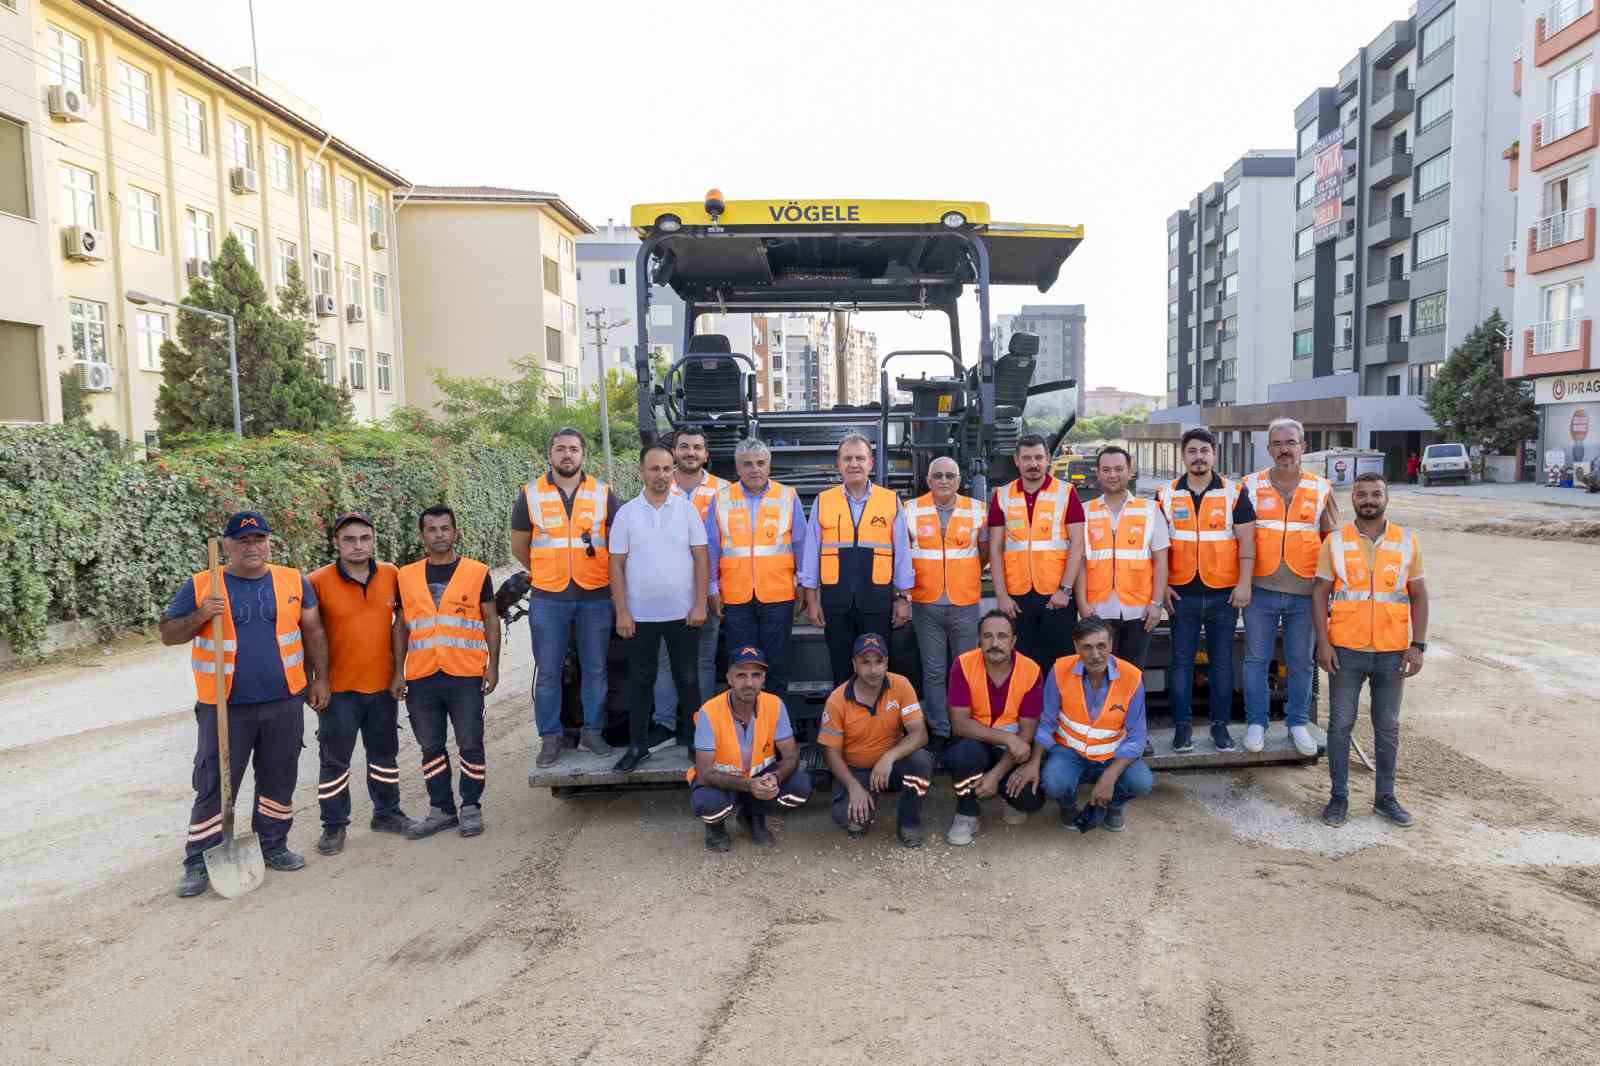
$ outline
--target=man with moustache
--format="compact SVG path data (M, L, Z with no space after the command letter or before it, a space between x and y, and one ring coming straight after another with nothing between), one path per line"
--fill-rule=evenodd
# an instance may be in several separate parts
M1083 559L1085 512L1074 488L1048 474L1049 456L1045 438L1034 434L1019 436L1014 455L1019 477L993 494L988 512L990 566L996 593L996 609L1015 621L1019 653L1046 667L1066 651L1076 612L1073 589Z

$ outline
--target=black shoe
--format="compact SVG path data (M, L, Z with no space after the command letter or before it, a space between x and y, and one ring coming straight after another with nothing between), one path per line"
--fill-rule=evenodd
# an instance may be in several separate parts
M480 805L463 805L459 813L459 835L463 837L472 837L483 833L483 825Z
M190 898L204 893L209 885L209 875L207 869L204 865L186 865L182 876L176 888L176 897L181 898Z
M1332 796L1322 812L1321 817L1325 824L1331 827L1342 827L1346 822L1348 814L1348 799L1343 796Z
M668 728L657 723L652 723L644 746L650 751L657 751L675 744L679 738L676 730Z
M1147 758L1152 757L1154 754L1153 744L1147 739L1142 752L1142 757Z
M731 847L731 840L725 824L719 822L707 824L705 834L705 849L715 852L728 852Z
M1178 753L1188 753L1194 750L1192 725L1186 723L1174 725L1173 744L1173 752Z
M344 849L346 838L346 827L342 826L325 826L323 832L316 845L317 851L321 854L327 856L337 855Z
M1374 802L1374 812L1397 826L1408 827L1412 825L1414 821L1413 816L1401 806L1393 794L1377 796Z
M1122 832L1125 828L1125 815L1121 808L1108 807L1105 818L1101 825L1104 830L1115 832Z
M1074 804L1064 803L1060 805L1059 818L1061 826L1065 829L1075 829L1078 812Z
M458 816L438 808L431 808L423 819L413 822L407 831L407 836L412 840L428 837L446 828L457 826L459 822Z
M859 839L864 838L867 832L867 825L862 823L853 822L849 822L846 826L847 835L852 839Z
M750 810L749 805L744 805L738 812L737 816L740 824L749 836L753 845L766 846L775 843L775 837L767 826L765 816L756 814Z
M285 848L279 851L263 856L265 866L270 869L285 872L290 872L302 869L306 864L304 858L299 854Z
M631 745L613 767L614 772L623 773L631 773L643 762L652 757L652 751L649 747L641 745Z
M924 833L920 826L903 826L897 826L897 835L900 842L905 848L921 848L924 843Z
M1215 723L1210 726L1210 733L1215 749L1220 752L1236 750L1236 743L1225 724Z
M380 815L373 815L368 827L374 832L407 835L412 823L411 819L402 811L397 811L392 813Z

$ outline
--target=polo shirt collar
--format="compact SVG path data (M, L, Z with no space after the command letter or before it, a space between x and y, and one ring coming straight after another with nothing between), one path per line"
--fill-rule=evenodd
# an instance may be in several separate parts
M335 568L341 580L354 584L365 586L377 572L377 564L375 559L369 559L366 573L367 581L363 582L353 577L346 572L342 560L335 559Z
M847 700L863 708L870 714L875 715L888 693L889 684L887 673L881 687L878 699L874 705L868 705L857 697L855 687L855 676L846 682L845 696Z

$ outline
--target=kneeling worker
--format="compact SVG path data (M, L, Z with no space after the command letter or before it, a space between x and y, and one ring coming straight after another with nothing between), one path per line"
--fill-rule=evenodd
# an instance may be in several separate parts
M853 677L830 693L819 729L819 742L835 782L831 817L854 838L864 835L872 819L879 793L901 792L897 813L897 836L906 847L921 847L924 838L921 826L922 805L932 774L932 758L925 746L929 737L917 695L906 677L888 672L888 647L884 636L867 632L856 639L852 648Z
M686 774L691 787L691 808L706 824L705 845L709 851L729 851L730 839L724 822L734 811L755 845L768 845L775 841L764 818L784 808L801 807L809 798L813 787L809 775L799 767L799 754L786 708L779 697L763 690L768 666L764 653L752 644L731 651L727 677L729 690L704 703L695 716L694 765Z
M1043 760L1040 782L1045 795L1060 802L1062 826L1076 825L1075 794L1080 783L1092 783L1090 821L1114 832L1125 828L1123 808L1128 801L1151 793L1154 774L1141 758L1146 738L1145 694L1140 669L1112 655L1112 627L1100 617L1081 620L1072 634L1076 653L1058 660L1046 683L1043 710L1036 735L1033 761Z

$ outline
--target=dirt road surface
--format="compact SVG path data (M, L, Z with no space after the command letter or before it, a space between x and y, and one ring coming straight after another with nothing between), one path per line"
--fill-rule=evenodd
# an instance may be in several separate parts
M0 850L0 1061L66 1063L746 1063L756 1059L841 1063L1592 1063L1600 1061L1600 603L1594 544L1461 531L1504 516L1504 502L1396 490L1393 518L1423 531L1434 613L1427 667L1406 693L1399 789L1419 824L1395 830L1370 815L1371 775L1353 773L1351 824L1337 832L1315 820L1327 790L1323 766L1160 777L1153 797L1130 808L1126 834L1062 832L1051 812L1011 829L990 810L974 847L903 850L884 831L851 844L831 825L821 800L780 822L778 847L706 854L682 792L564 801L525 787L533 749L528 641L518 628L489 711L486 835L412 842L367 833L364 795L343 856L316 856L315 727L308 725L292 839L309 864L240 900L173 898L187 809L193 729L182 649L143 648L0 681L0 774L6 800ZM408 734L400 753L407 810L426 808ZM943 779L929 805L929 826L942 834L953 808ZM1573 518L1559 507L1516 507L1536 520Z

